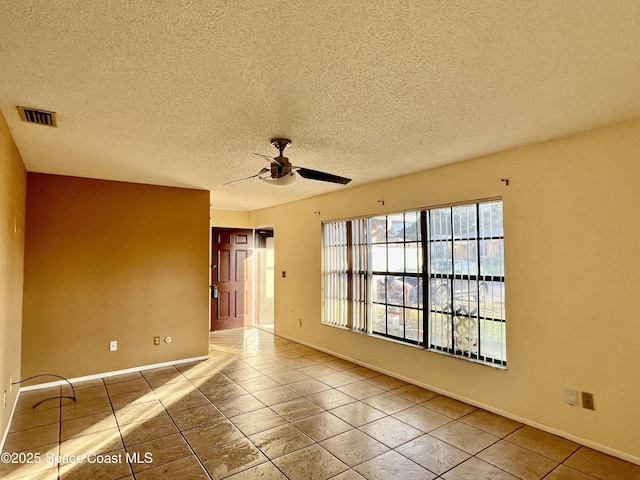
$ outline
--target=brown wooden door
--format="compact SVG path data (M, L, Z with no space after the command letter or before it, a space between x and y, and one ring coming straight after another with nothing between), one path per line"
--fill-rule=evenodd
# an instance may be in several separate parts
M253 230L217 228L215 226L212 230L212 283L217 289L217 298L212 298L211 312L211 330L220 330L241 327L250 323L248 316L250 304L249 293L251 269L250 265L253 242Z

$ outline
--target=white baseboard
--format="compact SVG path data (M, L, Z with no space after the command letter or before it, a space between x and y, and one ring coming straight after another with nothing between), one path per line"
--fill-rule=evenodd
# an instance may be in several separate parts
M21 390L19 389L16 395L16 396L12 409L7 426L3 435L2 439L0 443L0 452L2 452L9 432L14 415L17 404L20 396Z
M107 372L68 379L71 383L109 377L129 373L148 370L165 366L169 366L197 361L201 361L209 359L209 355L205 356L195 357L174 361L164 362L160 363L130 368L116 371ZM67 381L63 380L49 382L20 388L20 391L28 391L41 389L61 385L68 385Z
M148 370L165 366L169 366L198 361L203 361L211 358L207 355L178 360L130 368L116 371L107 372L68 379L71 383L103 378L129 373ZM0 451L2 451L9 433L12 421L14 417L15 410L21 393L25 391L30 391L63 385L68 385L67 381L63 380L50 382L29 386L19 388L8 423L0 443Z
M301 340L278 333L277 335L286 339L332 355L370 369L424 388L474 406L541 430L564 438L601 452L635 464L640 465L640 458L578 436L570 434L519 416L476 401L415 380L380 368L366 363Z

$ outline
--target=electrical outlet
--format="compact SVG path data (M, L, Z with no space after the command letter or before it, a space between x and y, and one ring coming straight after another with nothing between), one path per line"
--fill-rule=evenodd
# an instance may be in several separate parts
M578 392L577 390L566 387L564 390L564 402L570 405L578 405Z
M154 336L153 343L155 345L160 345L161 341L160 343L160 336Z
M303 322L301 318L299 321L300 328L301 327L303 326Z
M586 409L595 410L594 400L594 396L592 393L582 392L581 391L582 407Z
M117 351L118 347L117 341L110 341L109 347L109 351L114 352L112 351Z

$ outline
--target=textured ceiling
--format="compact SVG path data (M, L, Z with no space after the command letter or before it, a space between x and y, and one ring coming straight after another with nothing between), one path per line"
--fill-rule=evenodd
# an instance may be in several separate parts
M0 0L0 106L29 171L205 189L211 190L211 202L215 208L255 209L421 170L640 116L640 2L608 0L544 1L367 1L355 0L273 1L197 1ZM347 187L300 179L293 188L272 188L257 179L225 187L222 183L256 173L268 163L251 152L276 153L268 141L277 135L293 139L287 153L293 164L353 178ZM21 123L15 104L57 111L58 129Z

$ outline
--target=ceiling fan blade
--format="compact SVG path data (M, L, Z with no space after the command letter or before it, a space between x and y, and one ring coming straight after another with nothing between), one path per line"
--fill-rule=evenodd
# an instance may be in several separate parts
M351 179L327 173L309 169L301 167L293 167L294 171L295 169L299 175L307 179L341 184L345 185L349 183Z
M230 185L238 183L247 180L257 177L258 177L264 173L271 171L267 168L263 168L261 171L254 175L236 180L224 183L223 185Z
M254 152L255 155L263 157L269 160L270 162L271 163L279 165L277 164L279 164L275 158L264 154L256 153Z

